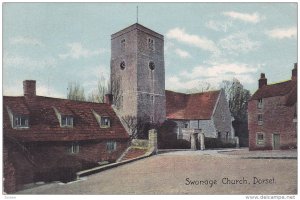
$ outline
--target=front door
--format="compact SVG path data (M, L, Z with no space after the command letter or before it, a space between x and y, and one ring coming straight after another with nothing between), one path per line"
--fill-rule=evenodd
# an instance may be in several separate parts
M280 134L273 134L273 150L279 150L280 148Z

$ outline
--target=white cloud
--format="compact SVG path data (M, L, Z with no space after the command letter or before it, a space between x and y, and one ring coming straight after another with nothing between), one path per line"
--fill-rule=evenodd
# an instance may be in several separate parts
M190 55L189 52L183 50L178 48L176 48L175 51L176 54L182 58L188 58L192 56Z
M189 72L185 71L181 72L181 75L188 78L199 78L204 77L209 78L213 77L226 76L228 75L233 76L244 74L253 73L257 72L258 68L260 67L250 66L246 64L236 63L220 63L222 64L217 64L210 66L200 66L202 65L193 68L191 72Z
M291 38L296 38L297 36L297 27L292 27L288 28L279 28L273 29L269 31L266 31L266 33L269 37L278 39Z
M56 61L55 59L50 57L48 58L39 59L35 59L27 57L20 56L18 55L14 55L4 54L3 59L3 68L11 66L15 67L22 68L26 67L27 69L31 69L47 67L51 67L56 65Z
M43 43L37 39L35 38L28 37L18 36L19 37L10 38L10 40L9 40L11 44L16 45L28 45L39 46L43 46Z
M69 49L69 51L68 52L64 54L60 54L59 57L63 59L67 58L71 58L78 59L82 57L87 58L87 57L96 56L101 54L106 51L104 49L90 50L84 47L83 46L81 43L71 43L67 45Z
M166 35L168 38L177 40L178 41L186 44L200 48L207 51L214 52L218 51L218 49L213 41L208 39L204 37L199 37L201 36L186 33L184 29L178 28L174 28L170 30L169 30Z
M257 23L261 21L263 17L261 16L257 13L253 13L251 14L247 13L243 13L232 11L228 12L223 12L223 15L227 16L233 19L240 20L246 22L253 23Z
M250 65L242 63L232 63L218 64L216 63L212 65L195 66L192 70L188 71L181 71L178 75L174 76L170 76L166 78L166 89L180 91L184 92L195 89L199 89L199 86L204 83L209 83L212 88L219 88L220 83L224 80L230 80L234 77L240 80L242 84L253 84L257 81L257 77L255 77L256 72L260 69L262 65Z
M240 52L245 53L258 49L260 46L261 45L260 42L251 40L247 34L243 32L240 32L233 34L226 37L220 40L218 44L220 48L224 49L225 51L223 52L234 54L239 54Z
M205 25L206 27L216 31L220 31L227 32L229 28L233 26L231 19L230 21L222 21L218 22L220 21L209 20Z

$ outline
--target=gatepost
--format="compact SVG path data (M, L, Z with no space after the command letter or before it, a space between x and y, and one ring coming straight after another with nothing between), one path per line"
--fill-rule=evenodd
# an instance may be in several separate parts
M151 148L155 149L153 151L156 155L158 150L157 143L157 131L156 129L153 129L149 130L148 138L149 142L149 147L148 145L149 149Z

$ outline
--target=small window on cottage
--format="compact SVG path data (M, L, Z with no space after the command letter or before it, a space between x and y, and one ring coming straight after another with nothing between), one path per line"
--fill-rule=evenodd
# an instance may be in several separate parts
M261 98L257 100L259 101L258 102L257 106L260 110L263 106L263 99Z
M61 116L61 126L70 127L74 126L73 125L73 117L71 116Z
M256 137L256 141L257 145L263 145L264 143L264 134L262 133L257 133Z
M108 141L106 145L106 150L109 151L115 151L117 149L117 145L116 141Z
M110 127L110 118L108 117L101 117L100 122L100 127L102 128L106 128Z
M16 128L25 128L29 127L29 125L28 121L29 121L27 116L14 116L14 121L13 126Z
M258 114L258 124L261 125L263 124L263 115L262 114Z
M121 41L121 47L122 51L124 51L126 46L126 41L127 40L123 39Z
M75 154L79 153L79 143L77 142L72 142L70 146L68 151L72 154Z
M148 38L148 49L153 50L154 50L154 40L152 38Z

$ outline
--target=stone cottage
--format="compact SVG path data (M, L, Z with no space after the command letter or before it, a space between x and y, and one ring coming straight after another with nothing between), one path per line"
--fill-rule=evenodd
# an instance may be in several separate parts
M36 95L36 82L31 80L23 82L24 96L13 97L9 96L4 96L3 101L3 132L4 146L3 150L4 166L4 191L10 193L23 188L24 185L40 181L70 181L77 171L93 167L104 161L113 162L118 159L128 146L129 136L120 121L118 117L110 105L102 103L95 103L75 101L71 100L45 97Z
M267 78L263 72L258 82L258 89L251 98L248 103L248 116L249 138L249 150L266 150L289 149L297 147L297 63L295 63L292 73L291 80L273 84L267 84Z
M189 139L189 134L187 134L186 130L191 129L197 129L201 131L208 138L218 138L224 140L229 140L235 138L234 132L232 126L232 119L228 104L223 90L218 90L216 91L211 91L199 93L191 94L187 94L170 91L166 91L166 115L167 119L176 123L176 127L174 132L177 136L177 139Z

